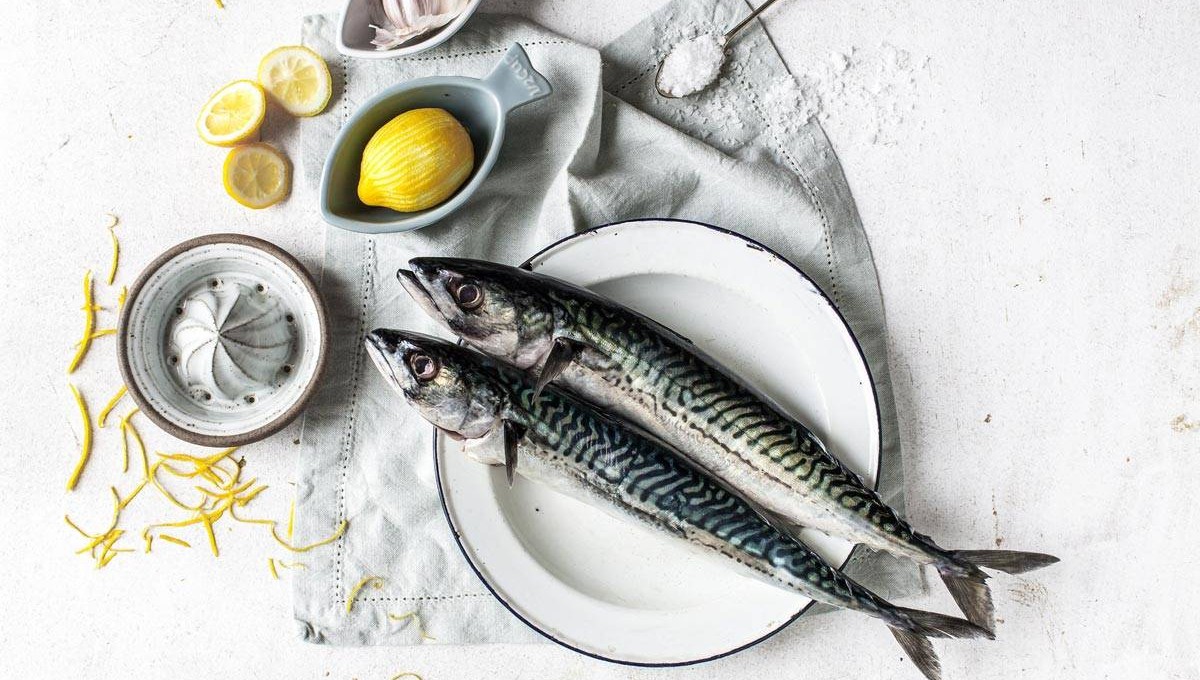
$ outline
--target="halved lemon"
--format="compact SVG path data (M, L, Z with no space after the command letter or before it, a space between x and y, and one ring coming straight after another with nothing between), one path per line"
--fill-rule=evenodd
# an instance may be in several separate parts
M276 148L264 143L251 143L234 147L229 153L223 165L223 184L228 195L244 206L255 209L265 208L277 203L287 196L290 189L290 163Z
M224 86L213 95L203 107L197 123L197 128L202 139L207 143L219 146L232 146L249 138L256 133L264 120L266 109L266 98L262 87L257 83L247 80L239 80Z
M258 70L258 81L283 108L293 115L303 117L314 116L324 110L332 95L332 79L326 63L317 53L303 46L284 46L271 51L261 60Z

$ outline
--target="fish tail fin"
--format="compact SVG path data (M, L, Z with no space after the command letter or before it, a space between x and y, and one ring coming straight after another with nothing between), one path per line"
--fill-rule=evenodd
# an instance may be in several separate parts
M894 617L887 621L889 629L908 657L929 680L941 680L941 663L928 638L993 638L991 632L966 620L932 612L896 607Z
M994 631L994 608L990 591L986 581L987 575L972 564L963 565L949 563L938 565L938 572L956 604L970 622L989 631Z
M917 667L928 680L941 680L941 668L940 661L929 640L921 634L898 627L890 626L889 630L903 649L905 654Z
M896 607L899 616L897 620L889 623L893 628L900 627L926 637L961 639L975 639L980 638L995 639L991 631L968 620L956 617L928 611Z
M1041 553L1004 550L959 550L950 552L956 558L979 567L996 570L1011 574L1021 574L1054 564L1060 561L1057 557Z
M1046 554L1005 550L962 550L947 552L948 560L937 566L939 574L957 605L971 622L990 631L994 631L994 611L990 590L986 583L987 576L980 568L992 569L1012 574L1019 574L1059 562L1058 558Z

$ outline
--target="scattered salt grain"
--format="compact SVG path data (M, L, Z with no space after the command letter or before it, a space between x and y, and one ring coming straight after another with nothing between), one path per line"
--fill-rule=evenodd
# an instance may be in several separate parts
M915 60L909 52L886 43L875 49L854 48L848 53L834 52L827 61L820 60L795 77L783 76L772 82L763 95L765 109L779 113L776 125L784 135L790 134L811 119L816 119L836 139L856 139L861 143L888 146L896 144L907 113L915 108L920 87L927 74L928 59Z
M723 43L717 34L705 33L677 44L663 61L657 83L659 89L663 92L676 97L682 97L701 91L713 82L718 76L725 58Z

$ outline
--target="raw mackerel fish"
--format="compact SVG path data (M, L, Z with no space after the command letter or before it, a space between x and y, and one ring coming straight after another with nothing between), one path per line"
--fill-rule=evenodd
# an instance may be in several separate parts
M1003 550L946 550L912 528L852 471L840 463L809 429L705 355L687 339L637 312L572 284L526 270L478 260L415 257L397 277L417 303L471 346L518 368L536 373L539 387L551 381L596 406L644 428L735 489L758 508L783 523L793 535L807 527L935 567L967 619L992 631L995 616L983 567L1018 574L1059 561L1050 555Z
M991 632L964 620L933 613L896 607L854 582L798 541L771 527L752 507L674 451L553 388L540 389L522 373L470 349L416 333L378 329L367 335L368 352L387 380L424 418L456 440L480 440L497 435L504 438L504 462L510 484L515 473L596 505L616 516L645 525L697 548L726 558L726 564L762 581L837 607L858 611L883 621L916 665L929 678L940 677L940 664L927 637L991 638Z

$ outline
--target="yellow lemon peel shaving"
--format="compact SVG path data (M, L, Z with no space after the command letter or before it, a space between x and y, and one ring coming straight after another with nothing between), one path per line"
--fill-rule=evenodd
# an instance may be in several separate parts
M294 497L290 505L286 530L286 537L289 542L293 539L294 531L295 517L296 503Z
M149 480L147 479L143 479L128 496L123 499L119 498L118 510L122 510L129 505L146 486Z
M192 547L190 543L186 541L164 533L158 533L157 537L167 542L175 544L186 548L190 548Z
M192 543L162 531L201 525L213 556L220 556L215 527L226 515L239 522L266 525L274 540L291 552L305 552L333 542L345 534L349 523L343 520L332 535L307 545L293 545L291 541L295 523L294 501L287 518L287 540L279 534L285 529L283 521L238 516L237 509L243 508L269 487L256 479L242 480L245 459L233 459L236 447L201 456L182 453L157 453L157 459L151 466L145 446L130 419L140 411L136 407L119 420L128 459L128 436L134 437L142 453L144 477L127 496L122 497L115 487L110 488L114 505L112 522L104 532L97 534L86 532L65 515L65 522L88 541L78 552L90 554L99 569L106 566L119 554L133 551L120 545L125 530L117 528L121 512L147 487L155 488L169 503L186 511L188 515L180 519L149 524L143 528L144 552L150 553L156 538L190 549ZM168 476L177 484L189 480L197 495L194 503L185 502L167 483ZM289 563L271 557L268 566L277 579L279 568L308 568L301 562ZM110 411L120 399L120 392L106 407Z
M297 553L310 551L314 549L331 543L342 537L348 528L348 520L343 520L333 534L325 538L306 545L296 546L278 534L278 521L270 519L240 517L235 509L244 505L239 499L230 509L231 516L237 521L245 523L258 524L270 527L272 536L278 544L287 550Z
M107 279L107 284L111 286L114 282L118 268L120 251L118 238L115 233L115 228L119 222L119 218L115 215L107 213L110 222L107 227L110 237L112 248L112 252L109 271Z
M279 576L278 572L276 568L276 561L272 558L268 558L267 562L269 571L271 575L274 580L279 580Z
M104 429L108 416L117 404L127 392L126 386L122 385L113 397L109 400L100 413L98 419L98 426Z
M117 301L118 303L118 308L123 307L127 298L128 292L128 287L123 285L118 295Z
M220 555L213 529L214 517L209 514L204 514L202 517L208 539L212 553L216 558ZM217 515L218 520L221 515Z
M373 576L367 576L360 580L350 591L347 596L345 609L347 613L351 612L355 601L363 589L369 585L376 589L382 589L384 581L381 577Z
M124 437L127 433L133 439L138 446L141 456L143 468L143 474L145 478L150 479L151 477L146 448L144 443L139 433L130 420L135 415L141 410L136 407L120 420L120 428L123 434L123 452L126 462L126 467L124 471L127 471L127 459L128 455L127 442Z
M74 384L69 384L82 420L83 434L80 457L67 483L67 491L73 490L77 484L81 474L90 457L92 445L92 425L86 404L81 394Z
M116 555L131 550L115 547L125 532L117 527L121 511L125 504L114 486L109 488L113 498L113 514L108 528L102 533L94 534L84 531L68 516L64 515L65 522L72 528L90 541L77 551L77 554L88 553L96 562L94 566L98 569L107 566Z
M422 639L437 640L432 636L427 634L425 630L421 619L419 615L416 611L412 611L399 615L391 613L386 614L388 619L395 622L402 622L412 618L419 634Z
M84 304L82 308L85 313L85 327L76 351L67 369L68 374L73 373L85 356L90 345L95 322L95 311L99 308L94 305L93 295L92 274L91 270L87 270L84 276L83 282Z

